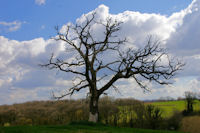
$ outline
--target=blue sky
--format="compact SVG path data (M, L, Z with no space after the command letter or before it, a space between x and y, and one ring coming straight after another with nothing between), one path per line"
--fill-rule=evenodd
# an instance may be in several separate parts
M40 37L47 39L51 36L55 35L54 27L57 25L61 26L69 21L74 22L79 17L83 14L87 13L92 10L93 10L101 4L107 5L110 9L110 13L115 14L123 12L127 10L132 11L138 11L144 13L158 13L164 15L170 15L175 12L177 12L185 8L190 4L192 0L46 0L44 4L38 4L33 0L0 0L0 21L10 22L17 21L22 23L20 29L14 32L0 31L0 35L6 36L8 38L22 41L23 40L28 40Z
M149 83L149 87L152 89L150 93L143 93L143 90L137 85L133 79L120 81L116 84L121 90L121 94L117 93L113 90L109 90L109 96L119 97L123 98L127 97L131 97L142 100L147 99L157 99L161 97L165 97L170 96L174 98L183 97L185 91L200 92L200 47L199 42L200 30L199 26L200 20L200 0L0 0L0 88L0 104L10 104L35 100L49 100L51 95L52 90L61 91L71 87L72 83L73 75L69 75L56 71L50 71L39 67L38 65L47 61L52 53L59 57L65 55L69 60L74 58L74 56L67 56L65 50L65 44L49 38L56 35L54 27L58 25L63 30L68 22L77 23L84 23L84 15L89 16L91 12L96 12L99 20L103 20L107 17L111 17L123 22L119 37L127 37L132 43L125 45L132 47L142 47L148 35L154 35L162 41L162 45L168 49L170 56L179 58L186 63L184 70L179 73L173 80L174 84L167 86L162 86ZM72 98L85 98L87 90L75 94ZM99 26L93 29L96 36L101 37ZM115 57L109 56L111 60Z

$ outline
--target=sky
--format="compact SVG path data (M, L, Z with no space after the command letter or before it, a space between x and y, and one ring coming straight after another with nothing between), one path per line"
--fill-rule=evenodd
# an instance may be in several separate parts
M5 104L10 104L36 100L47 100L51 99L51 92L63 90L70 87L72 76L61 72L44 69L37 65L46 62L53 52L58 56L66 53L64 43L49 39L56 35L54 27L58 26L63 29L69 23L82 23L84 19L84 15L89 16L91 12L97 12L98 20L103 20L109 16L123 22L121 30L119 34L130 39L132 43L126 45L143 46L147 35L155 35L161 40L163 45L169 50L169 54L180 59L186 63L184 70L179 72L177 76L173 79L174 83L171 85L163 86L149 83L151 91L143 94L143 90L137 86L133 79L125 80L121 80L116 83L121 93L119 93L111 89L107 92L109 96L125 98L130 97L141 100L154 99L170 96L174 98L180 97L184 97L184 91L200 92L200 31L199 25L200 21L200 0L131 0L62 0L0 0L0 88L0 105ZM85 98L87 90L83 90L68 98ZM94 30L98 31L98 27Z

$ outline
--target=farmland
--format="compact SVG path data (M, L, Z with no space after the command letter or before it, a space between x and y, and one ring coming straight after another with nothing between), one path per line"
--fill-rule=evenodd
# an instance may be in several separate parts
M146 105L151 104L155 106L160 108L161 109L163 113L162 112L163 117L170 117L172 115L174 111L184 111L182 110L186 109L186 102L183 100L179 100L181 101L170 101L154 102L149 102L145 103ZM196 111L200 110L200 102L197 100L196 99L194 106L194 110Z

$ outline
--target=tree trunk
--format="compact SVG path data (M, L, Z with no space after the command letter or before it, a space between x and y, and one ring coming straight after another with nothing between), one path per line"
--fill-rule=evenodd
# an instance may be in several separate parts
M90 101L90 105L89 106L90 110L89 115L89 121L92 122L97 123L99 119L98 104L99 97L95 97L91 96Z

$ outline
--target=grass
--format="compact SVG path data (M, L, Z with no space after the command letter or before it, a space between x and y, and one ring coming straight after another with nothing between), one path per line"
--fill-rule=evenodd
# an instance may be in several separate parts
M163 117L170 117L173 113L175 111L184 111L182 110L186 109L186 102L182 100L180 101L169 101L159 102L145 103L147 104L151 104L156 106L160 108L161 108L161 109L163 112ZM194 110L200 110L200 102L198 101L196 101L194 105Z
M81 124L68 124L70 125L62 126L18 126L4 127L0 127L0 133L179 133L181 132L169 131L162 131L154 130L142 129L126 128L114 127L102 125L93 125L95 124L90 125L86 124L87 125Z
M182 124L181 131L193 133L200 133L200 126L199 128L200 124L200 116L191 116L183 118Z

